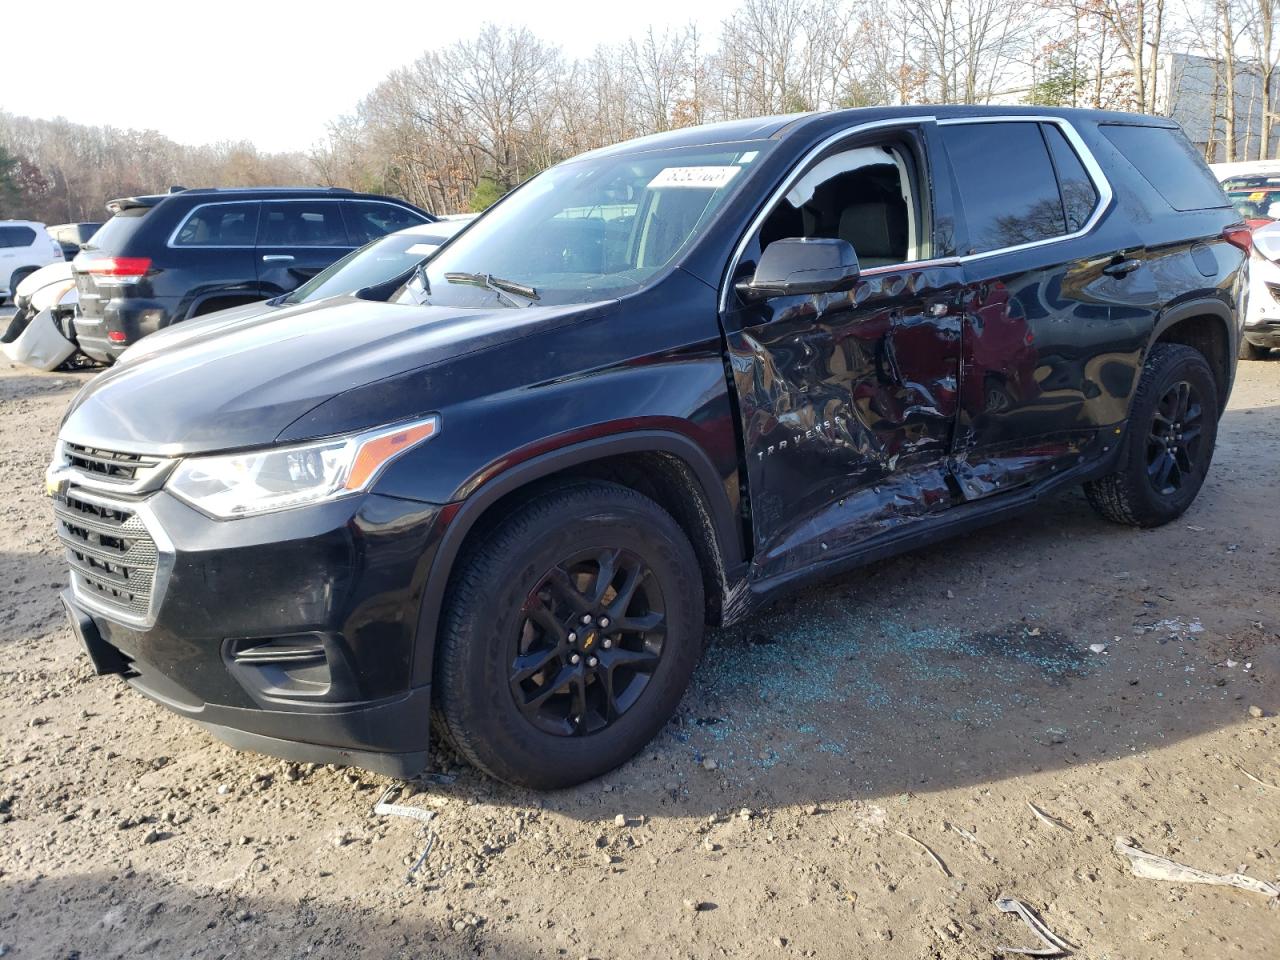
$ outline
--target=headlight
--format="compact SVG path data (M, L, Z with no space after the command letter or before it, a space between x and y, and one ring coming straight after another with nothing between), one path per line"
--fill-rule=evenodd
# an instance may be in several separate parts
M439 428L439 417L435 417L351 436L295 446L254 450L234 454L187 458L180 463L166 485L173 494L202 511L219 518L231 518L274 511L335 499L365 490L388 463L406 451L435 435Z

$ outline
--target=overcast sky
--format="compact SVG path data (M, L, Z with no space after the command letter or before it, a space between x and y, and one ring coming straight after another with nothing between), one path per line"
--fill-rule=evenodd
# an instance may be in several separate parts
M84 124L156 129L178 142L194 144L244 138L269 151L305 148L323 135L328 119L349 111L393 68L411 62L425 50L471 36L484 20L528 26L541 38L559 44L570 57L588 54L597 44L615 42L640 33L651 23L659 29L694 21L711 35L736 5L730 0L651 0L629 5L588 0L485 0L475 3L391 0L310 0L201 0L135 0L118 6L77 0L3 3L3 54L0 58L0 110L41 118L65 117Z

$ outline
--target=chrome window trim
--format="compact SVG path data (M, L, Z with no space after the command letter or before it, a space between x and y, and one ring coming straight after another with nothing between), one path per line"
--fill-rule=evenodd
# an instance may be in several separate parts
M318 245L260 244L254 243L249 245L207 244L203 245L175 243L176 238L188 221L198 210L211 206L252 203L259 205L259 225L263 205L270 203L342 203L349 200L367 203L381 204L401 210L416 218L422 215L404 205L385 200L362 197L327 197L315 197L257 198L233 200L209 201L192 207L171 233L166 243L167 248L182 250L225 249L243 250L292 248L302 246L312 249L356 249L360 244L351 243ZM425 225L436 221L423 219L419 222ZM348 229L343 217L344 230Z
M1076 239L1091 232L1109 209L1114 199L1114 193L1101 167L1070 121L1061 117L1038 115L1001 115L939 118L932 116L906 117L870 122L843 129L822 141L801 158L751 222L736 247L722 279L719 310L723 314L729 307L730 278L734 273L750 239L803 172L816 157L845 139L870 130L926 125L947 126L984 123L1028 122L1054 124L1060 129L1079 158L1099 195L1092 214L1081 229L1072 233L983 252L875 267L860 272L860 276L873 276L939 266L959 266L982 259ZM956 202L962 206L963 200L957 195Z
M135 628L149 629L154 625L158 608L166 591L175 563L176 553L173 543L167 536L147 500L114 499L73 485L69 490L78 498L102 507L129 511L139 518L157 548L157 559L147 611L144 615L135 615L103 603L80 588L74 568L69 572L69 579L73 595L81 606L104 618Z

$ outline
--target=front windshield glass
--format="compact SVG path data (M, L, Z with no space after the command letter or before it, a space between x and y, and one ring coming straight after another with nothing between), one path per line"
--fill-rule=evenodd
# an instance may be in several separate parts
M1246 186L1233 185L1229 181L1225 186L1228 198L1241 218L1247 220L1276 220L1280 212L1280 185Z
M284 299L283 303L294 304L350 293L363 288L383 283L405 273L433 252L443 243L445 238L419 234L391 234L373 241L345 256L297 288Z
M747 177L747 169L774 145L771 141L637 152L571 161L546 171L517 190L427 264L428 295L411 283L409 293L417 302L462 307L517 306L580 303L616 298L641 288L688 246Z

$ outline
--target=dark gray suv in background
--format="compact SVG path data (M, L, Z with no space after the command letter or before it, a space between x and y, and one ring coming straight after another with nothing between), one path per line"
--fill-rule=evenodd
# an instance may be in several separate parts
M291 291L352 250L382 235L437 219L403 200L334 188L179 189L168 194L122 198L107 204L113 217L97 231L73 261L80 306L74 332L82 352L99 361L112 362L133 342L169 324L229 307L268 299Z

